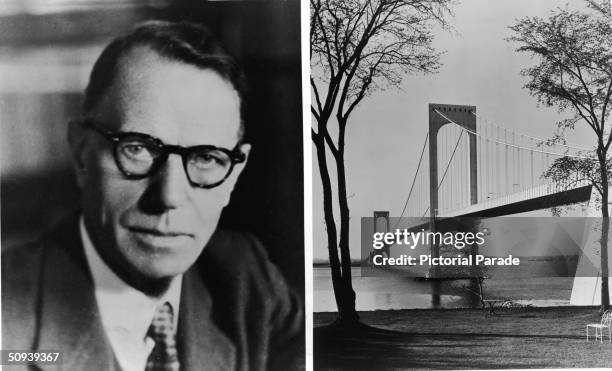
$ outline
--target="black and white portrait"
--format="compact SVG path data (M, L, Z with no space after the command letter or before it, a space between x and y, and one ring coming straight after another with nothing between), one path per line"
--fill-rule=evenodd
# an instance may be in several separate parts
M298 1L268 2L117 2L61 2L9 4L0 15L2 156L2 349L26 352L60 352L61 367L42 361L20 366L69 370L283 370L304 368L304 303L303 160L300 30L300 7Z

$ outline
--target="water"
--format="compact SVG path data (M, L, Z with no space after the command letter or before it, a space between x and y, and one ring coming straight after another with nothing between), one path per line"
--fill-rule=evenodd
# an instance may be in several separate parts
M356 293L356 308L360 311L404 309L459 308L478 307L480 303L477 296L468 290L473 289L468 280L446 281L439 283L428 281L418 281L408 277L387 276L383 277L361 277L360 268L352 268L353 282L353 287ZM571 294L573 278L569 277L541 277L537 278L484 280L485 299L496 298L510 300L524 305L547 306L568 305ZM313 306L315 312L328 312L337 310L333 292L329 267L315 267L313 273Z

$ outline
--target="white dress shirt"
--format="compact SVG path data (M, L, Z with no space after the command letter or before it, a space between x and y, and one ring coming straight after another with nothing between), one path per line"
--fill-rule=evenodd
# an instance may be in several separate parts
M180 297L182 275L173 279L167 292L160 298L148 296L127 284L112 271L101 258L94 247L81 217L79 227L86 258L92 275L95 288L95 295L103 327L119 364L124 371L144 371L147 359L154 347L155 341L146 335L157 308L161 304L168 302L172 305L174 314L174 328L176 332Z

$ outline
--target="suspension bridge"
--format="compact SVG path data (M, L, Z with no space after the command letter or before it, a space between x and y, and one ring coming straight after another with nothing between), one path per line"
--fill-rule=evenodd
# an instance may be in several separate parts
M551 143L545 139L517 132L490 121L477 114L475 106L429 104L429 129L421 149L421 155L410 189L400 216L440 218L444 217L475 216L487 217L508 215L587 201L591 198L591 184L577 174L560 182L552 182L543 175L555 160L568 157L587 159L593 148L565 143Z
M593 148L559 141L553 141L519 132L500 125L478 114L475 106L440 104L429 104L429 130L422 143L419 160L398 222L403 218L421 218L422 223L410 228L419 229L426 226L430 230L435 229L435 221L455 217L478 217L485 218L510 215L573 204L586 203L594 197L593 187L589 181L576 172L560 181L551 181L545 174L556 160L568 158L596 161ZM585 277L577 277L574 289L577 293L600 283L598 279L585 281ZM386 230L390 229L388 211L374 211L375 226L380 218L386 219ZM431 246L431 256L438 256L437 246ZM573 300L583 303L587 300L590 304L597 298ZM591 210L590 216L598 216Z

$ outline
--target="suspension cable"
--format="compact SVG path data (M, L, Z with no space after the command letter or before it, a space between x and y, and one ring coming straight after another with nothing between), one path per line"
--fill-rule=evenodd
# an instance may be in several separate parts
M394 230L400 222L404 214L411 196L415 185L416 180L418 176L421 165L423 158L429 135L429 131L426 135L425 140L423 144L422 150L415 175L413 179L411 187L407 198L404 204L401 214L393 228Z
M460 142L462 136L464 132L462 130L450 158L448 162L444 173L437 187L438 191L441 186L446 176L449 169L451 163L453 159Z
M522 149L535 152L562 157L569 157L583 159L592 160L596 160L596 157L589 157L574 155L560 153L556 152L546 151L536 149L517 145L509 143L493 138L486 138L482 136L482 135L478 133L468 129L460 125L443 114L437 110L434 109L434 113L435 112L445 119L454 124L458 126L463 130L469 133L485 139L494 141L498 143L506 145L513 148Z
M560 146L576 149L581 150L591 150L591 148L586 146L579 145L570 143L566 144L560 144ZM520 134L528 138L538 141L543 142L547 142L548 140L546 139L533 136L526 134ZM490 122L487 119L482 116L471 110L470 109L470 113L471 113L478 118L488 123ZM489 123L492 124L500 128L506 129L512 132L515 130L509 129L505 127L492 122Z

